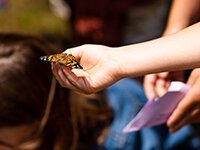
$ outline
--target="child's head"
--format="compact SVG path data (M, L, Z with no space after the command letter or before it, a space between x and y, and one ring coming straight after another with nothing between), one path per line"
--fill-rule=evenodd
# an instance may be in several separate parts
M12 35L0 35L0 92L0 127L17 126L25 124L30 124L33 120L40 119L43 115L43 111L45 110L46 102L50 86L51 75L50 70L48 65L39 61L38 60L39 56L46 54L41 51L41 43L35 39L31 37L27 37Z
M51 63L44 62L39 59L41 56L49 54L59 53L55 51L51 51L47 44L42 40L31 36L11 34L0 34L0 113L0 149L5 150L9 149L30 150L34 149L41 150L50 150L77 149L77 147L89 147L94 145L96 138L100 135L102 127L108 124L111 118L111 111L104 100L100 98L99 103L95 104L92 101L97 97L85 97L61 87L59 84L55 85L55 80L52 80Z
M49 47L43 41L34 37L10 34L0 34L0 92L0 144L1 150L8 148L14 148L19 145L27 141L36 136L35 134L40 126L40 123L45 113L49 92L51 85L52 74L51 73L50 65L47 64L40 61L39 58L42 55L46 55L45 51Z

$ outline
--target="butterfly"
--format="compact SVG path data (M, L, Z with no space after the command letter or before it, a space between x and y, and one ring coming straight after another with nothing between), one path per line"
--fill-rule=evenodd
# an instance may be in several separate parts
M71 54L61 53L52 55L41 56L40 58L41 60L46 61L57 63L70 67L70 69L83 69L83 68L80 64L79 60Z

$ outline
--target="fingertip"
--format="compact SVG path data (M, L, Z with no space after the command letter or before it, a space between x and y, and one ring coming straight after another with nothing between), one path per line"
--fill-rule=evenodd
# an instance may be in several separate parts
M169 132L172 133L176 132L176 128L175 130L176 126L173 125L172 122L168 121L166 124L169 129Z
M175 131L173 128L169 128L169 132L172 133L176 132Z
M175 110L168 119L166 124L168 124L166 125L170 128L175 128L173 127L177 124L177 120L178 121L180 116L177 116L176 110ZM177 119L177 117L178 117L178 118Z
M148 100L153 100L155 98L155 94L153 92L149 92L147 95Z
M158 77L162 78L166 78L169 74L169 72L162 72L157 74L160 76Z
M171 119L169 118L167 122L168 123L166 123L169 128L172 128L172 124L173 126Z

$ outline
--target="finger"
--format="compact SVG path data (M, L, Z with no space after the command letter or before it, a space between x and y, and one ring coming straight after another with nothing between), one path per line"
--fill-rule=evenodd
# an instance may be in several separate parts
M57 63L51 63L51 68L53 73L57 74L58 68L59 67L55 64Z
M176 125L171 127L170 125L169 129L169 132L173 133L177 131L189 122L189 118L183 118L183 119L180 123Z
M61 84L62 85L64 86L62 87L69 88L75 90L76 90L76 88L68 79L64 73L62 69L61 68L58 72L59 77L61 81L60 80Z
M61 86L67 88L74 89L75 90L76 89L68 80L64 75L59 64L53 63L52 66L53 73L55 77Z
M78 77L86 77L90 75L85 71L82 69L72 69L71 71Z
M164 80L166 79L157 79L156 86L155 85L156 92L160 98L162 96L167 92L169 84L171 83L167 81Z
M53 63L52 64L52 69L53 75L54 75L56 79L62 87L63 85L64 87L64 85L60 77L59 76L58 71L59 73L59 64Z
M85 93L87 93L87 88L86 91L85 92L85 87L88 87L86 83L89 83L84 81L85 77L84 76L80 77L77 77L76 74L73 73L77 71L77 69L73 69L74 72L71 71L68 67L62 66L62 70L65 75L70 83L78 90ZM81 75L83 75L82 73Z
M186 115L193 109L196 104L196 102L192 99L194 99L193 97L193 93L192 90L188 92L188 93L181 101L178 105L176 109L174 111L170 117L167 122L168 127L173 127L181 121L185 116Z
M200 74L197 74L195 70L193 70L189 77L188 81L187 82L188 85L191 86L195 83L199 75Z
M193 123L200 123L200 112L199 112L197 116L193 118L194 119L190 122ZM200 108L198 109L200 110Z
M66 67L62 65L61 67L62 69L62 73L63 73L65 78L67 78L70 83L74 86L77 87L77 85L78 77L73 73L69 67Z
M168 77L169 76L169 72L160 72L162 73L158 73L159 78L163 78L164 79Z
M82 46L78 46L73 48L69 48L62 53L65 53L74 55L77 59L81 58L82 54L83 44Z
M154 74L149 74L151 75L146 75L144 81L144 87L145 93L148 99L150 100L156 97L155 88L156 75Z
M196 107L190 112L187 113L189 114L186 114L184 118L174 126L169 128L170 132L175 132L184 126L184 125L194 123L200 120L198 120L200 113L200 109L198 105L197 107Z
M68 67L62 66L61 66L63 70L63 71L67 77L71 82L73 82L74 85L79 85L75 83L79 83L77 82L80 81L81 77L85 77L86 78L90 75L88 73L81 69L74 69L70 70Z
M79 77L78 77L71 71L70 73L68 70L64 69L63 71L69 80L69 82L73 84L77 89L79 92L86 94L90 94L95 92L95 89L92 89L91 83L85 76Z

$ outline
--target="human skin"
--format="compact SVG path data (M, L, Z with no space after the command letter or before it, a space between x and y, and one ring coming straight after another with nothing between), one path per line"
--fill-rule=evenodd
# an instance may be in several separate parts
M181 101L173 113L168 120L167 123L170 132L175 132L185 125L189 123L196 123L200 122L200 90L199 92L200 86L200 70L199 68L193 70L187 82L188 85L192 87L191 89Z
M200 101L198 101L200 93L200 92L198 93L199 86L197 85L200 84L197 79L200 75L199 69L195 69L192 74L189 78L188 83L192 88L191 90L186 96L179 104L178 106L172 114L167 123L168 127L171 132L175 132L179 129L185 125L189 123L199 122L200 120L198 116L199 116L197 109L200 109L197 107L191 109L191 105L195 103L198 107ZM199 19L200 9L200 0L192 0L194 1L186 0L173 0L168 19L166 27L163 36L167 36L168 35L173 34L185 28L191 24ZM184 81L184 71L179 71L177 72L164 72L153 74L146 75L144 78L144 85L145 93L148 99L152 99L152 98L161 96L165 94L171 81L174 80ZM196 119L194 119L194 111L196 111L195 115ZM195 79L193 79L194 77L193 73L194 75L195 73ZM191 84L191 81L195 82Z
M25 143L26 141L31 139L35 132L37 126L36 123L32 123L34 124L23 125L15 127L1 127L0 130L0 149L3 150L9 150L14 149L20 145Z
M195 24L175 34L150 41L142 43L119 47L113 48L105 46L99 45L85 45L73 48L64 52L67 53L71 53L80 60L80 62L84 69L83 70L77 69L73 69L72 72L69 68L57 64L53 64L52 67L53 72L56 78L63 87L70 88L78 91L84 93L88 94L96 92L101 90L111 85L115 82L123 78L128 77L133 77L140 76L145 74L154 73L165 71L172 71L193 68L200 67L200 41L199 43L200 35L200 22Z
M166 26L163 36L167 36L168 35L173 34L187 27L192 23L199 19L200 9L200 0L192 0L194 1L188 0L173 0ZM148 99L152 99L155 97L159 97L165 94L171 81L174 80L184 81L184 71L179 71L177 72L164 72L153 74L146 75L144 78L144 87L145 93Z

